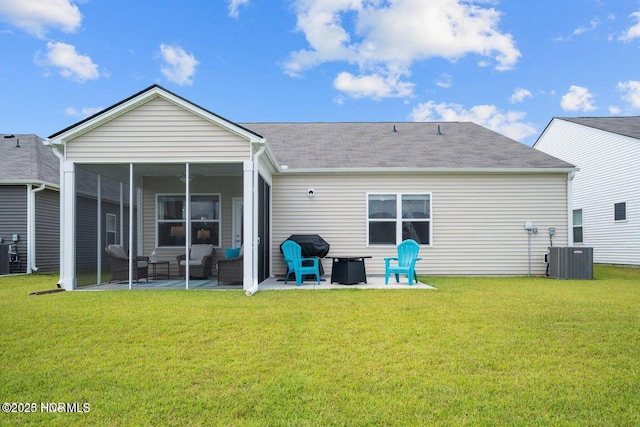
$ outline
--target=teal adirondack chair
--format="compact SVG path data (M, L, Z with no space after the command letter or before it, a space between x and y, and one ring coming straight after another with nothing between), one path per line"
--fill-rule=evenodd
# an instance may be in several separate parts
M417 283L417 278L415 272L415 264L417 261L423 259L418 257L418 253L420 248L418 243L408 238L398 245L397 249L398 253L398 257L390 257L384 258L385 262L385 285L388 285L388 282L390 274L395 274L396 282L399 282L399 274L406 274L408 278L408 284L412 286L414 278Z
M301 246L292 240L286 240L281 246L285 262L287 263L288 269L285 279L285 284L287 284L290 273L295 273L296 283L297 286L301 286L305 275L315 275L318 285L320 285L320 272L318 258L302 258L301 251ZM310 263L313 265L303 265L303 261L308 264Z

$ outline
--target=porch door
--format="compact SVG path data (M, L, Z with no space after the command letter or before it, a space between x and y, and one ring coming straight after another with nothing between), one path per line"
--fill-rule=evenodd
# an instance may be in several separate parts
M259 242L258 247L258 284L268 278L270 273L269 266L270 268L270 186L259 174L258 183L258 225L257 229Z
M235 248L240 248L243 244L243 235L244 237L243 227L244 211L243 198L234 197L232 201L232 214L233 218L232 225L232 240L233 238L232 247Z

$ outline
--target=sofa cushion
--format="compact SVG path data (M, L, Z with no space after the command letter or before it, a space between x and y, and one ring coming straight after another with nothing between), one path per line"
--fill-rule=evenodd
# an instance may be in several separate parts
M194 244L191 248L190 256L190 260L197 260L201 261L205 256L209 256L212 254L214 247L210 244Z
M198 260L189 260L189 265L192 266L201 266L202 264L202 259ZM185 266L186 265L186 261L185 260L181 260L180 263L181 266Z
M148 265L147 261L137 261L137 267L140 268L144 268L148 267Z
M225 251L225 258L229 259L232 258L238 257L240 253L240 248L227 248Z

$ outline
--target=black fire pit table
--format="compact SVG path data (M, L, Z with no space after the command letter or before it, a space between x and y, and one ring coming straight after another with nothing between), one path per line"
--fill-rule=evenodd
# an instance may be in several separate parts
M333 260L331 278L331 283L336 282L341 284L350 285L356 284L362 282L367 283L365 264L364 260L367 258L373 258L370 256L341 256L337 257L331 257Z

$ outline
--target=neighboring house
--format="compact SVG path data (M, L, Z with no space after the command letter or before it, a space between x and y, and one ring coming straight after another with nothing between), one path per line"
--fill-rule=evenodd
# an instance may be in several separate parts
M575 169L572 165L471 123L234 123L155 85L49 137L46 142L62 155L62 232L61 287L73 290L77 285L77 263L82 256L76 248L76 219L81 213L75 203L76 173L81 169L122 184L124 198L134 208L128 213L124 233L133 244L132 253L148 255L155 249L159 259L169 260L174 274L177 270L175 259L192 243L212 243L220 255L226 247L244 245L243 287L248 290L267 278L286 273L279 246L291 234L320 234L331 246L329 256L373 256L366 264L368 274L384 274L384 256L394 256L397 244L408 236L420 242L422 260L417 265L418 274L510 275L545 274L544 254L549 244L548 227L555 227L554 244L567 245L568 240L570 176ZM99 232L86 244L99 252L105 244ZM523 226L532 221L539 233L530 236ZM325 261L325 273L330 274L331 263Z
M30 273L34 271L47 272L57 271L59 267L59 214L60 210L59 197L59 160L54 154L51 148L44 145L41 138L33 134L3 134L0 138L0 237L5 245L10 244L21 262L12 266L12 273Z
M572 231L570 244L593 247L594 262L602 263L640 265L640 168L640 117L586 117L582 118L553 118L536 142L534 148L576 165L579 169L573 181L572 204Z
M10 273L51 272L59 271L61 250L60 241L60 160L49 146L44 145L41 138L33 134L2 134L0 138L0 236L3 245L11 245L12 251L17 253L20 264L11 265ZM120 206L126 211L129 202L119 203L120 183L103 178L101 182L102 215L98 216L95 212L97 204L97 177L79 168L76 203L80 207L77 219L77 251L83 255L76 262L79 269L95 269L99 252L104 263L109 257L102 251L95 250L93 246L87 246L87 242L92 242L101 217L110 219L101 224L105 242L128 241L115 235L120 232L117 220L121 215Z

